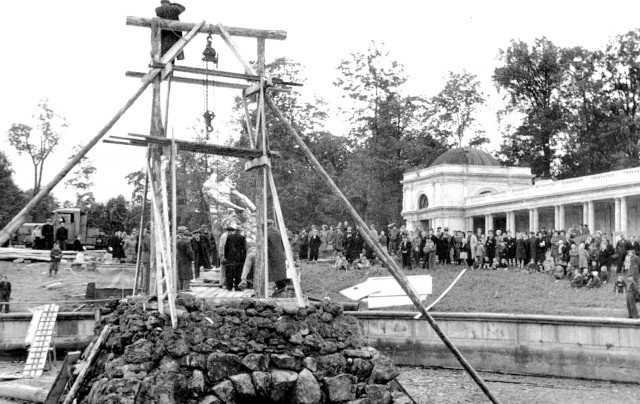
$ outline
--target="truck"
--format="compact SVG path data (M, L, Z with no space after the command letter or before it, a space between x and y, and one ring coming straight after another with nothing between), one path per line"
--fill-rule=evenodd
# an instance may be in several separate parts
M87 212L80 208L62 208L54 210L54 234L61 225L62 221L67 225L68 234L67 243L69 245L73 243L77 235L81 235L83 244L89 249L93 248L98 249L105 249L108 244L108 236L98 228L92 227L88 227L87 222Z

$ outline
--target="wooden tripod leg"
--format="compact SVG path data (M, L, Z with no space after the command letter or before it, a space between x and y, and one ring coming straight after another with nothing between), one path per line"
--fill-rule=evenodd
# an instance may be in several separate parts
M300 283L294 261L292 249L288 239L280 202L270 166L265 167L268 173L269 184L278 226L282 237L288 269L289 269L288 274L292 280L294 287L296 300L299 307L304 307L306 306L302 292Z

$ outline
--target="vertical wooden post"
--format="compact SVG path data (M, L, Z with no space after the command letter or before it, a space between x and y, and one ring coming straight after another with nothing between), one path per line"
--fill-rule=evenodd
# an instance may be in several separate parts
M172 189L172 232L171 236L172 242L172 267L174 268L176 276L175 277L176 281L174 283L177 291L177 225L178 227L177 218L177 179L176 170L177 148L174 135L172 130L171 159L171 167Z
M256 189L256 210L257 225L256 240L256 263L254 273L254 287L257 298L264 298L268 296L268 266L267 233L267 173L265 167L259 167L256 171L257 180ZM257 39L257 72L261 79L260 84L264 85L265 49L265 39ZM266 155L266 132L257 129L256 147L262 148L263 155ZM264 100L261 96L257 106L256 123L257 128L264 126L259 126L260 119L264 120Z

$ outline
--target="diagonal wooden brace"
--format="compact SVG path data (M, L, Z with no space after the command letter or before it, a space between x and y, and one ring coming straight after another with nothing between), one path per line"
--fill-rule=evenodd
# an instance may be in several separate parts
M245 163L245 171L250 171L256 168L264 166L271 167L271 162L269 157L267 156L263 156L256 158L249 161Z

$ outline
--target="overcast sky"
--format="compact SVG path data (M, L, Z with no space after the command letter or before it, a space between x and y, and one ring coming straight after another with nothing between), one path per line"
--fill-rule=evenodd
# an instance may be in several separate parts
M289 33L286 41L267 41L267 62L285 56L306 66L307 84L301 91L306 95L319 94L336 110L341 97L331 84L336 77L336 66L352 52L364 51L372 40L384 42L394 58L404 65L410 79L407 92L416 95L433 95L441 89L448 71L458 72L464 69L478 75L491 101L479 119L493 142L488 148L497 148L500 138L495 129L495 106L500 105L491 80L498 50L508 47L510 39L521 39L530 43L537 37L545 36L561 47L579 45L592 49L601 47L613 36L637 28L640 5L635 1L545 1L451 1L269 0L241 0L222 2L197 0L182 2L188 9L181 15L181 21L221 23L230 26L284 30ZM159 1L141 0L82 1L78 0L19 0L5 3L0 20L3 36L3 65L0 77L0 149L7 153L14 167L16 183L24 189L32 187L33 170L29 160L16 154L6 140L6 131L13 122L28 122L39 99L47 98L58 113L65 115L70 126L61 146L46 164L43 184L49 181L69 157L71 147L94 136L138 88L141 81L123 76L126 70L146 71L149 58L149 29L125 26L126 16L152 17ZM89 155L98 168L94 192L99 202L120 194L131 197L124 175L143 167L143 149L99 143ZM176 84L172 89L169 126L178 138L189 138L192 127L204 109L203 88ZM145 133L149 131L151 91L147 92L111 131L114 136L130 132ZM220 140L234 135L226 122L232 98L238 91L216 89L214 105L218 117L214 122ZM187 59L180 64L200 67L206 37L200 35L186 50ZM221 54L220 70L240 71L241 67L218 37L214 37L214 46ZM254 59L255 39L237 40L245 59ZM54 193L62 201L73 198L73 193L59 185Z

